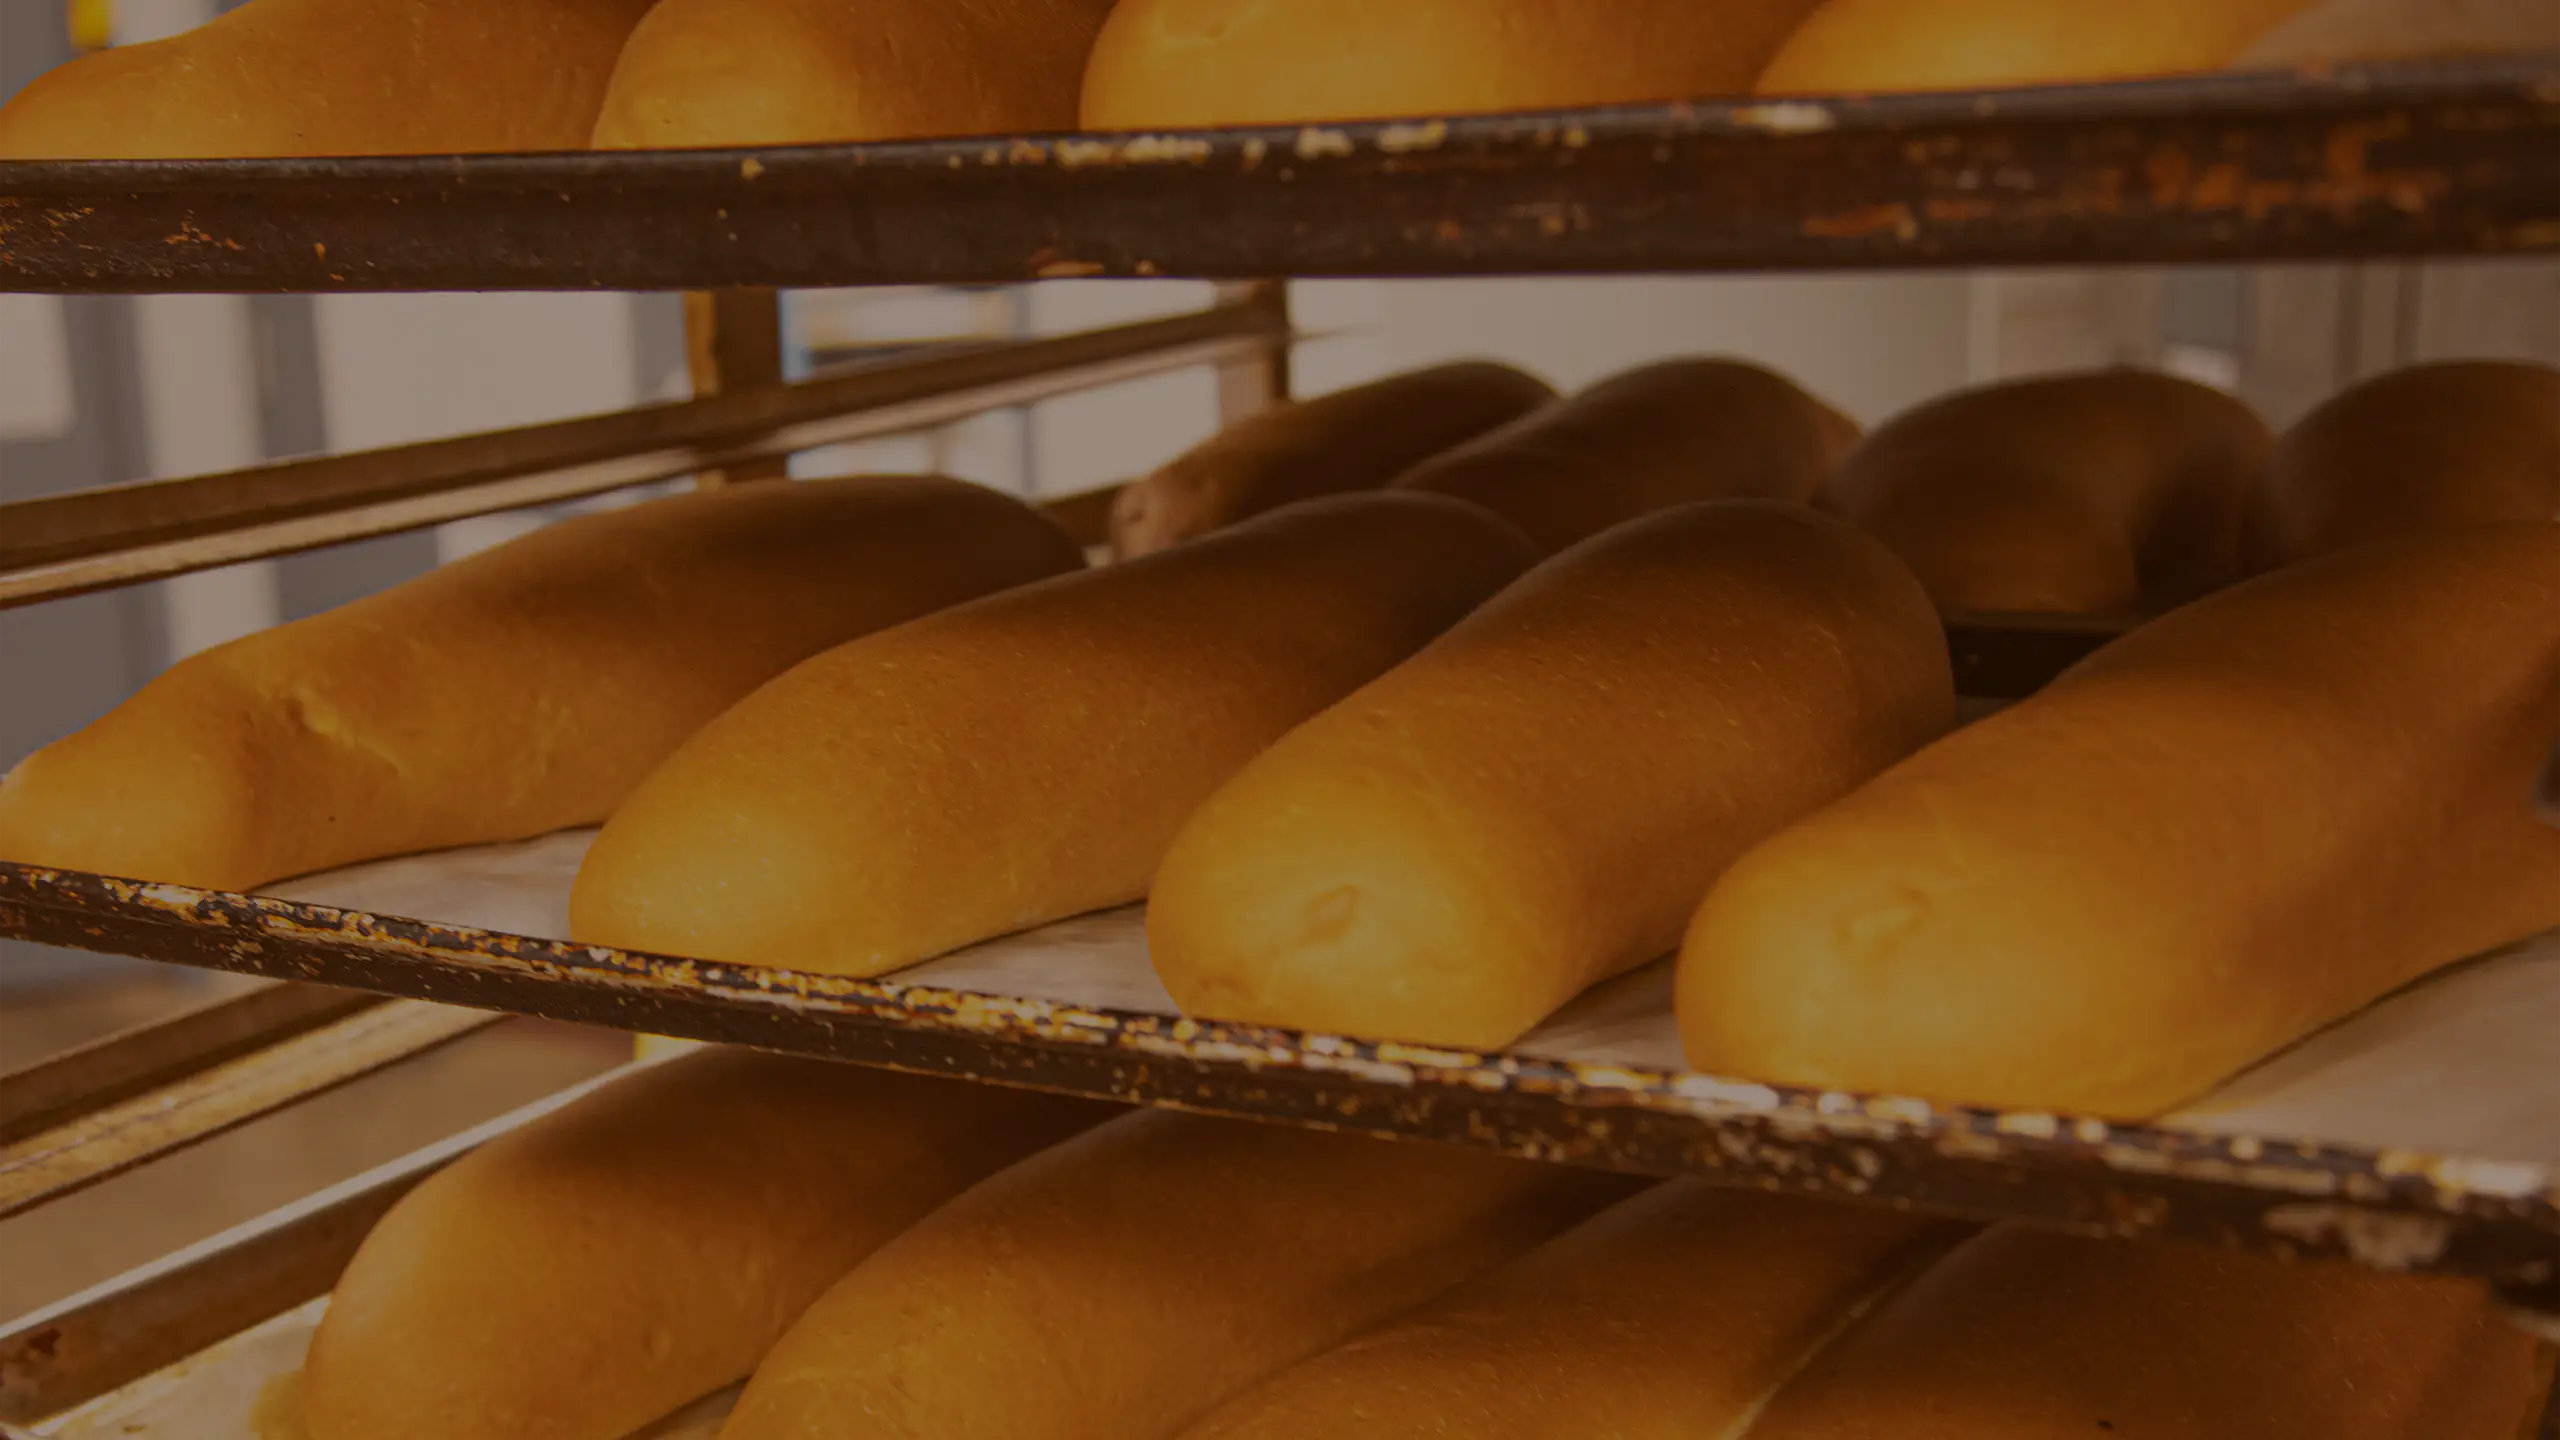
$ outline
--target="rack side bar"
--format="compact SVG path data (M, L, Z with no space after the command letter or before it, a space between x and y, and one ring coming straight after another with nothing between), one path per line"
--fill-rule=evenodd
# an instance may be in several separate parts
M238 1057L0 1145L0 1219L54 1200L405 1059L446 1044L507 1018L503 1014L453 1008L412 999L369 1006Z
M1287 345L1285 322L1263 305L1238 304L1073 335L971 347L800 382L533 426L195 477L112 486L0 505L0 608L672 478L749 460L942 424L982 412L1195 365L1227 363Z
M171 1084L228 1060L381 1003L379 997L288 983L269 983L249 992L200 1005L166 1020L134 1027L0 1076L0 1143L22 1138L73 1117L103 1109L143 1091Z
M471 1150L654 1062L642 1062L590 1079L7 1324L0 1334L0 1421L27 1425L85 1403L329 1291L375 1222L418 1183Z

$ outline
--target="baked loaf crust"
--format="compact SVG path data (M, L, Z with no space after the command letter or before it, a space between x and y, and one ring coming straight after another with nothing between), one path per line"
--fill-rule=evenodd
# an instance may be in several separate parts
M1382 487L1418 462L1524 415L1554 398L1546 383L1508 366L1474 360L1408 372L1306 401L1277 405L1240 421L1160 469L1121 488L1111 508L1111 538L1117 557L1143 555L1298 500Z
M1722 0L1709 7L1683 0L1616 0L1599 5L1523 0L1121 0L1094 47L1084 87L1083 124L1101 130L1265 124L1659 101L1744 92L1785 36L1818 0Z
M303 1380L304 1419L314 1440L614 1440L746 1375L812 1300L863 1257L981 1177L1119 1112L1120 1107L1023 1091L728 1050L696 1052L630 1076L480 1148L413 1190L377 1226L343 1275L312 1347Z
M2560 50L2560 7L2543 0L2327 0L2301 10L2251 44L2236 60L2239 66L2274 68L2408 58Z
M840 647L787 673L708 726L634 795L591 850L572 893L571 928L582 941L705 958L858 975L880 974L1003 933L1141 899L1175 830L1218 785L1293 726L1404 658L1527 568L1532 552L1516 531L1476 508L1437 496L1368 494L1306 502L1158 554L998 596Z
M1636 1189L1643 1181L1460 1150L1153 1111L1110 1122L1002 1172L950 1203L857 1267L816 1303L756 1371L723 1440L1157 1440L1237 1391L1534 1246Z
M2534 1341L2467 1282L2380 1275L2164 1243L2128 1244L2003 1227L1967 1243L1875 1309L1786 1386L1748 1432L1749 1440L2080 1440L2091 1435L2251 1437L2262 1440L2509 1440L2523 1433L2537 1381Z
M251 0L188 32L162 40L98 51L54 68L0 108L0 159L154 159L407 154L584 149L625 39L650 0Z
M1267 1381L1184 1433L1186 1440L1414 1440L1458 1435L1478 1440L1549 1440L1558 1436L1735 1436L1776 1388L1881 1294L1968 1233L1894 1212L1762 1195L1686 1180L1665 1184L1621 1203L1522 1257Z
M1697 501L1751 497L1803 503L1859 439L1856 424L1783 377L1755 365L1723 359L1687 359L1656 363L1622 373L1415 467L1396 482L1398 487L1452 495L1484 506L1512 521L1551 554L1642 514Z
M2310 0L2146 0L2133 4L2082 4L2047 0L1827 0L1789 38L1757 79L1762 94L1805 94L1979 88L2128 79L2220 69Z
M1707 1072L2005 1107L2141 1117L2172 1107L2282 1046L2439 967L2560 923L2560 834L2534 818L2531 787L2560 729L2560 524L2524 523L2435 534L2341 553L2260 577L2147 624L2094 654L2033 698L1951 735L1740 860L1707 897L1682 947L1676 1002L1689 1061Z
M1915 408L1875 431L1825 483L1820 503L1880 538L1912 567L1942 610L2105 614L2168 608L2227 584L2239 575L2239 539L2245 499L2262 472L2274 438L2253 410L2221 392L2164 374L2115 369L2005 383L1968 390Z
M1279 741L1201 807L1169 852L1150 900L1147 933L1156 971L1187 1014L1485 1049L1510 1043L1587 985L1669 952L1716 874L1755 842L1903 757L1954 723L1945 633L1915 581L1880 545L1813 511L1761 501L1684 507L1629 524L1544 564L1417 656Z
M2246 535L2247 557L2252 569L2266 569L2332 550L2420 531L2513 520L2560 520L2560 369L2522 362L2466 361L2422 365L2395 371L2347 389L2310 412L2283 436L2274 453L2266 481L2251 497Z
M180 662L98 722L28 758L0 784L0 858L220 889L241 889L381 856L516 839L602 821L686 736L763 682L828 646L962 600L1081 566L1081 554L1052 523L1017 501L980 487L932 477L775 484L673 498L565 521L324 614L252 635Z
M658 0L624 47L592 133L597 149L783 145L1073 129L1084 62L1111 0L863 0Z

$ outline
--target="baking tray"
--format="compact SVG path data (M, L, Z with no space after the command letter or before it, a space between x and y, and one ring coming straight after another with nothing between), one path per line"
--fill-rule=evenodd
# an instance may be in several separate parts
M2543 55L2021 90L1645 106L1486 117L1131 135L1047 135L750 150L228 161L0 163L0 289L67 292L555 289L1007 282L1059 276L1355 276L1700 271L2489 254L2560 251L2560 56Z
M645 955L542 938L563 933L566 882L589 837L574 835L356 868L256 897L0 863L0 936L640 1031L1220 1113L1483 1147L1535 1158L1654 1174L1701 1174L1759 1188L1878 1201L1971 1217L2023 1219L2102 1235L2196 1239L2266 1253L2483 1277L2522 1310L2560 1318L2560 1068L2543 1062L2560 1004L2560 939L2468 967L2322 1036L2361 1071L2350 1104L2323 1103L2302 1069L2337 1070L2317 1044L2276 1059L2175 1123L2123 1124L1777 1086L1685 1073L1664 1024L1666 979L1655 969L1598 988L1509 1052L1489 1054L1189 1020L1174 1014L1146 964L1136 910L1080 918L871 981ZM2451 1079L2408 1075L2410 1018L2451 1004L2505 1037L2416 1052L2456 1063L2504 1049L2525 1059L2479 1076L2421 1127L2358 1132L2372 1103Z

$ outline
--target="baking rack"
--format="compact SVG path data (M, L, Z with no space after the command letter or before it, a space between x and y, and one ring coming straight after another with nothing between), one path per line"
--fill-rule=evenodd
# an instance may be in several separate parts
M786 455L1194 365L1216 367L1221 418L1234 419L1288 393L1288 277L1760 270L2560 254L2560 55L1951 95L1762 101L1173 134L1015 137L744 151L321 160L0 164L0 289L47 292L686 289L693 399L550 424L0 505L0 608L679 477L724 484L778 475ZM1942 1211L2483 1277L2531 1324L2560 1335L2560 1177L2543 1168L1789 1089L1676 1073L1404 1046L941 989L683 961L278 900L0 864L0 936L272 977L281 982L0 1076L0 1218L66 1194L517 1014L1081 1093ZM0 1336L0 1422L23 1424L92 1399L324 1293L370 1222L417 1180L522 1114L444 1144L18 1323ZM1064 276L1188 277L1225 281L1206 310L1061 337L927 348L784 384L774 287L1022 281ZM1949 623L1962 690L1986 698L2024 696L2120 627L1989 615ZM1081 540L1098 541L1109 491L1048 502Z

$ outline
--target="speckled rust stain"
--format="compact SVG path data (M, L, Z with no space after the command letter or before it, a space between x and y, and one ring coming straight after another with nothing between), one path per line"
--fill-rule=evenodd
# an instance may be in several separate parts
M2482 1166L2438 1157L2247 1136L2228 1137L2074 1117L1935 1106L1912 1098L1811 1091L1723 1078L1350 1039L928 987L720 964L544 941L274 900L0 864L0 934L184 963L1124 1100L1475 1146L1546 1160L1647 1173L1704 1175L1758 1188L1881 1201L1978 1218L2009 1216L2106 1235L2187 1237L2288 1256L2341 1256L2374 1267L2483 1275L2525 1304L2560 1313L2560 1178L2534 1165Z
M145 289L189 281L213 289L452 288L622 288L1006 281L1067 275L1572 273L1975 263L2291 259L2560 251L2560 65L2542 56L2328 75L2226 77L2038 92L1696 103L1602 110L1214 131L1008 137L754 151L388 161L0 164L0 202L44 206L56 223L0 228L0 283L58 290Z

